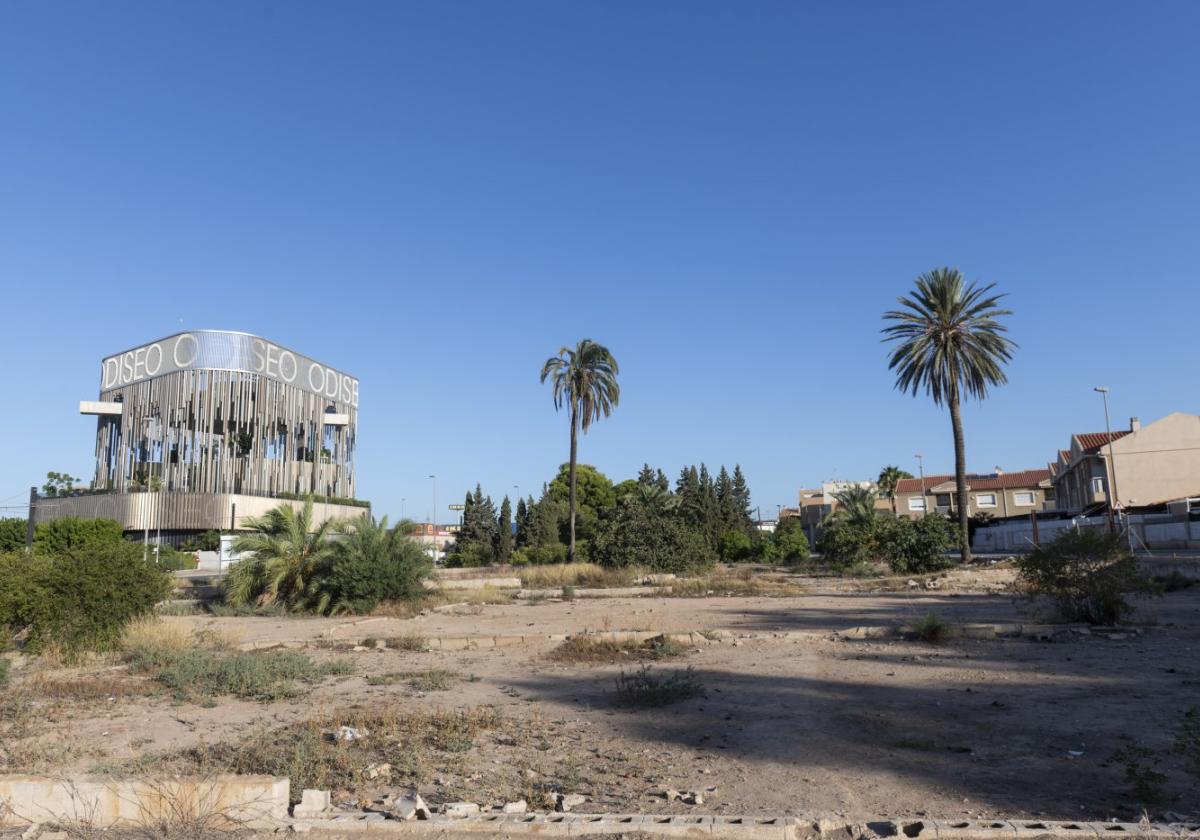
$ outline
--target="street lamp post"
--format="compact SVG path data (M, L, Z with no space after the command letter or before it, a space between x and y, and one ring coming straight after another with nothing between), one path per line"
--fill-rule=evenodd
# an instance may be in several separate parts
M1114 509L1120 507L1117 479L1117 471L1113 449L1113 444L1107 399L1109 388L1104 386L1094 387L1093 391L1101 393L1104 407L1105 423L1108 447L1108 461L1111 472L1112 498L1108 505L1108 518L1110 532L1115 532Z
M918 460L919 466L921 493L922 507L921 505L922 519L927 513L927 501L925 487L925 483L923 467L923 455L918 453L913 456Z
M435 567L438 561L437 531L436 520L437 515L436 488L436 475L431 474L427 477L432 480L433 506L431 515L433 554L433 560Z

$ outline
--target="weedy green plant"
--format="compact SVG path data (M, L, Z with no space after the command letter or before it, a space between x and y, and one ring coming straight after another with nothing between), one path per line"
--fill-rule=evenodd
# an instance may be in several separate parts
M0 656L0 688L3 688L7 686L10 680L10 676L11 662L7 658Z
M949 625L944 622L933 612L928 612L914 627L914 631L918 639L924 642L935 644L945 641L949 634Z
M1125 598L1130 594L1151 594L1160 591L1139 569L1136 559L1123 543L1120 536L1093 529L1065 530L1051 542L1016 560L1019 584L1031 595L1043 595L1052 598L1064 619L1095 624L1112 624L1118 622L1134 608Z
M179 648L146 645L129 649L125 656L131 671L145 673L174 693L177 699L199 703L223 695L266 701L295 698L304 694L313 685L325 677L350 674L352 667L344 659L318 664L299 652L286 650L240 652L197 648Z
M1159 758L1156 752L1138 743L1127 737L1123 737L1121 747L1113 753L1109 760L1122 765L1124 778L1130 786L1130 791L1134 798L1141 802L1154 803L1162 801L1165 797L1165 785L1168 777L1158 770Z
M402 682L406 683L415 690L425 692L449 690L453 682L458 680L459 676L456 672L438 669L424 671L410 672L390 672L383 674L367 676L367 685L378 686L390 685Z
M568 585L564 585L561 592L562 599L567 601L574 600L576 596L576 592L575 587Z
M622 672L616 679L616 693L618 702L622 705L633 707L659 707L690 699L706 696L706 691L691 665L683 670L676 670L663 676L652 673L649 666L642 666L640 670L630 673Z

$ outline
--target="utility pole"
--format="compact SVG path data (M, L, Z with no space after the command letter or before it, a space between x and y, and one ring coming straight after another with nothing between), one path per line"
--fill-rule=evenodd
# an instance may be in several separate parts
M1114 509L1119 508L1119 494L1117 484L1117 472L1113 447L1113 442L1107 400L1109 388L1104 386L1094 387L1093 391L1101 393L1103 401L1108 448L1108 461L1112 477L1111 498L1108 504L1108 518L1110 534L1115 532Z
M427 477L433 481L433 488L432 529L433 559L435 567L439 558L437 541L438 531L436 521L437 516L436 487L436 475L431 474Z
M918 453L913 456L918 460L919 466L921 493L922 505L921 509L922 513L922 519L927 513L927 506L928 504L926 496L924 472L923 467L923 455Z

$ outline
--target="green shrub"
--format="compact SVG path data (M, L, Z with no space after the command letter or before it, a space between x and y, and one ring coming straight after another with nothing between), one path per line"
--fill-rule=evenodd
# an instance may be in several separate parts
M656 572L686 573L711 568L717 562L717 554L707 535L670 512L638 500L625 498L600 522L590 549L592 560L604 566L617 567L640 566Z
M1018 580L1029 594L1052 598L1064 619L1095 624L1118 623L1133 607L1124 597L1128 594L1156 592L1156 588L1139 570L1136 559L1127 549L1119 536L1092 529L1063 531L1057 538L1027 555L1017 558Z
M125 542L122 527L117 521L106 519L84 519L72 517L64 517L35 525L34 551L42 554L62 555L74 549L86 548L96 544L110 545Z
M854 523L846 519L833 519L823 526L817 540L817 548L824 562L839 567L851 567L874 561L877 557L877 546L874 528Z
M753 559L754 549L755 548L749 535L742 530L732 530L724 532L720 539L720 547L719 551L722 561L729 563L742 562Z
M949 634L949 626L938 618L934 612L928 612L914 628L917 638L928 643L939 643L945 640Z
M114 543L100 541L86 542L82 548L74 548L59 556L11 554L0 556L0 624L15 632L26 631L29 650L38 651L49 645L58 645L70 657L84 651L108 650L115 648L126 625L134 618L151 613L155 605L166 598L171 588L170 578L144 557L142 546L119 540Z
M317 567L311 582L311 591L305 602L316 611L324 613L366 613L385 601L412 600L425 592L422 581L433 567L423 547L413 540L394 531L388 532L386 518L380 521L365 517L355 520L346 527L344 536L333 543L331 554Z
M473 542L465 545L448 554L446 560L446 566L453 568L474 568L490 566L495 560L495 553L491 545L479 542Z
M0 553L21 551L25 548L27 535L27 520L20 518L0 518Z
M158 546L156 552L154 547L150 548L149 556L161 570L169 572L184 570L195 570L199 564L197 558L192 554L175 550L172 546L163 544Z
M885 520L876 532L877 550L881 557L887 560L892 571L898 574L911 574L931 572L947 568L955 564L955 558L947 553L958 543L958 532L949 520L939 515L928 515L915 520L907 519Z
M7 686L10 680L10 674L11 664L10 660L4 657L0 657L0 688L3 688Z
M569 547L560 543L551 543L546 545L530 546L521 549L530 565L548 565L566 563Z

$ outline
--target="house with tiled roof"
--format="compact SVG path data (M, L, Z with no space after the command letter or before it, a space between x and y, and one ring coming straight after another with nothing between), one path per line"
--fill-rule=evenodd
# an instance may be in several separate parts
M999 469L988 474L968 473L967 478L968 515L987 513L999 519L1017 516L1028 516L1029 512L1054 509L1054 493L1051 483L1051 471L1047 469L1030 469L1008 472ZM955 476L951 473L900 480L896 490L897 511L899 516L918 518L929 511L954 516L958 511Z
M1176 412L1143 427L1135 416L1128 428L1111 432L1073 433L1068 449L1059 450L1056 460L1049 467L1059 509L1073 513L1102 513L1110 509L1158 507L1180 499L1200 497L1200 415Z

